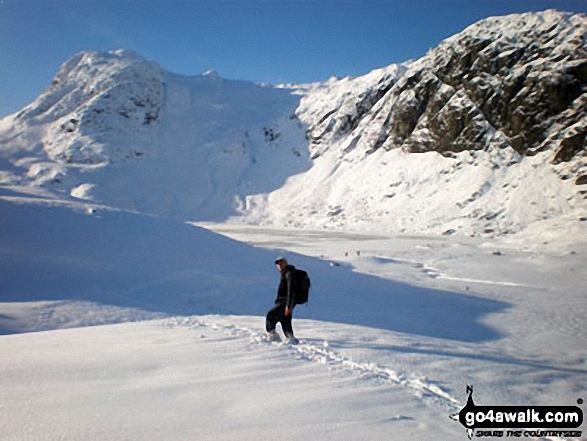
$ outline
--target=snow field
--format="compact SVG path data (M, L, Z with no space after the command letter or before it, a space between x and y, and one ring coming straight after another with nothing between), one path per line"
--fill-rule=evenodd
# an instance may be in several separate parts
M229 318L239 324L237 328L225 324L227 319L220 317L202 317L63 330L3 337L0 341L0 353L9 352L14 355L0 366L2 385L0 395L5 406L0 417L0 427L5 440L102 439L109 440L144 439L149 440L172 439L227 440L236 438L248 440L273 438L277 432L284 439L385 439L394 434L401 434L402 439L421 439L433 430L439 439L453 439L462 430L439 410L425 404L408 389L393 386L365 375L356 376L352 366L340 371L340 361L331 361L335 353L328 351L330 358L324 366L298 354L298 349L259 341L256 331L247 332L242 323L258 322L259 318Z
M403 282L433 290L434 294L420 305L417 299L424 294L420 291L403 298L399 286L388 293L389 297L402 299L388 309L391 327L378 326L379 330L407 331L393 336L392 341L373 339L392 352L383 351L371 353L368 358L377 362L378 354L392 354L396 371L411 371L414 366L432 378L445 380L451 395L458 398L462 384L473 384L482 389L487 402L508 403L567 401L569 396L581 394L582 384L587 375L584 342L586 337L584 326L587 305L582 287L587 283L586 274L579 269L584 265L587 244L579 240L538 244L531 234L518 242L489 239L428 236L381 236L370 234L311 231L298 231L225 225L207 225L218 232L258 246L286 248L305 255L318 257L334 263L334 273L348 266L355 272ZM489 308L474 321L482 327L470 326L475 303L461 303L441 294L448 292L459 293L460 300L491 301L484 306ZM405 315L408 321L428 322L431 326L423 332L412 326L404 329L400 323ZM360 345L370 347L373 340L367 339ZM405 309L413 301L418 307ZM361 293L366 285L356 285ZM436 317L443 323L435 325Z
M207 226L256 246L239 243L200 228L137 214L88 209L85 203L63 208L31 205L22 199L0 203L2 230L0 237L0 277L3 289L0 317L0 403L10 410L0 417L0 427L9 439L191 439L196 432L199 439L258 439L278 430L286 440L318 436L328 439L457 439L465 429L448 418L465 400L465 385L475 384L477 402L504 404L567 404L583 395L587 368L584 321L586 307L583 293L585 244L555 243L524 249L517 243L484 239L428 236L379 236L370 234L289 231L229 226ZM295 347L264 342L264 315L274 299L278 276L273 266L274 257L285 252L293 264L309 271L313 282L310 305L295 308L294 328L301 343Z

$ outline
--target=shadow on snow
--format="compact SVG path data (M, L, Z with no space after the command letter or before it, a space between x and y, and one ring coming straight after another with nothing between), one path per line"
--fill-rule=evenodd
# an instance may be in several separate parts
M0 202L0 302L79 301L172 315L223 314L264 316L273 303L279 278L273 263L276 253L250 246L186 224L131 214L106 212L90 216L68 210ZM309 308L298 306L296 317L358 325L424 336L468 342L481 342L502 338L497 331L481 322L486 315L507 310L509 304L458 293L416 287L372 276L359 274L344 266L334 267L319 259L289 254L292 263L310 272L313 284ZM12 333L11 316L0 316L0 333ZM261 318L258 327L265 326Z

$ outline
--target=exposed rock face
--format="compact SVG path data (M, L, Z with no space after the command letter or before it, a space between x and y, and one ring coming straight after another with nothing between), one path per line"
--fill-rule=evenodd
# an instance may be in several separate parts
M436 151L446 156L458 152L510 146L521 155L532 155L545 150L553 150L553 162L570 161L585 154L587 92L587 22L584 16L547 11L484 20L445 41L423 58L409 65L409 70L397 69L394 76L381 71L378 83L347 97L355 102L356 111L349 113L347 109L331 109L312 123L310 140L317 151L330 132L329 143L345 134L351 134L347 148L361 145L367 153L382 149L402 148L410 152Z
M419 60L378 70L359 78L348 78L307 86L297 114L309 127L308 137L315 166L298 181L294 180L267 199L256 199L250 203L264 208L249 216L252 222L315 228L371 228L378 231L425 232L477 235L497 235L515 233L535 223L560 221L560 225L580 219L586 207L587 191L582 187L587 181L586 137L587 131L587 18L583 15L547 11L485 19L446 40Z
M360 123L369 118L374 109L396 84L397 80L406 72L408 66L400 64L376 70L362 77L356 78L347 78L340 80L333 78L327 82L311 85L297 112L310 127L307 137L310 142L310 149L315 159L326 151L334 143L355 132ZM348 152L355 147L361 136L351 143L347 148Z
M52 198L67 196L186 219L219 220L238 215L241 221L285 227L441 234L496 235L516 233L542 221L558 227L585 219L587 172L586 146L587 124L587 17L550 11L486 19L445 41L418 60L386 67L357 78L331 79L326 82L286 87L268 87L245 82L223 80L215 71L192 77L170 74L154 63L126 51L79 53L61 67L51 87L23 111L0 120L0 187L34 193L50 189Z
M442 152L485 148L483 141L492 127L503 132L503 140L524 156L551 148L560 149L560 140L575 136L573 128L578 125L585 127L585 113L578 111L587 104L586 85L587 53L584 38L587 27L584 17L547 12L542 14L524 14L513 19L509 17L484 20L444 43L430 55L430 67L424 67L421 72L429 72L432 78L424 85L437 91L446 85L453 89L439 98L437 92L430 101L426 94L419 93L421 106L428 111L430 132L436 149ZM455 96L460 95L465 101L464 106L443 111ZM560 156L570 160L579 150L562 147L568 152ZM548 132L556 123L559 136L563 132L567 135L556 139ZM415 141L407 146L412 151L422 150ZM423 87L421 79L412 87L417 91Z

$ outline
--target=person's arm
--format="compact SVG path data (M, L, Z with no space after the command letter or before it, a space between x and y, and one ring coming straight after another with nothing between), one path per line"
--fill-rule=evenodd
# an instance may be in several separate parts
M288 316L291 314L291 310L293 309L294 295L293 291L292 290L292 278L293 276L292 271L288 271L285 275L287 291L287 298L286 302L285 315Z

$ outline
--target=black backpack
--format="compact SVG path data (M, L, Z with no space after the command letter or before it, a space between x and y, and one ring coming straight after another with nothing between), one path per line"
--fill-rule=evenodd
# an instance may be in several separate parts
M295 298L295 305L303 304L308 302L309 292L311 284L310 279L306 271L302 270L296 269L293 275L294 288Z

